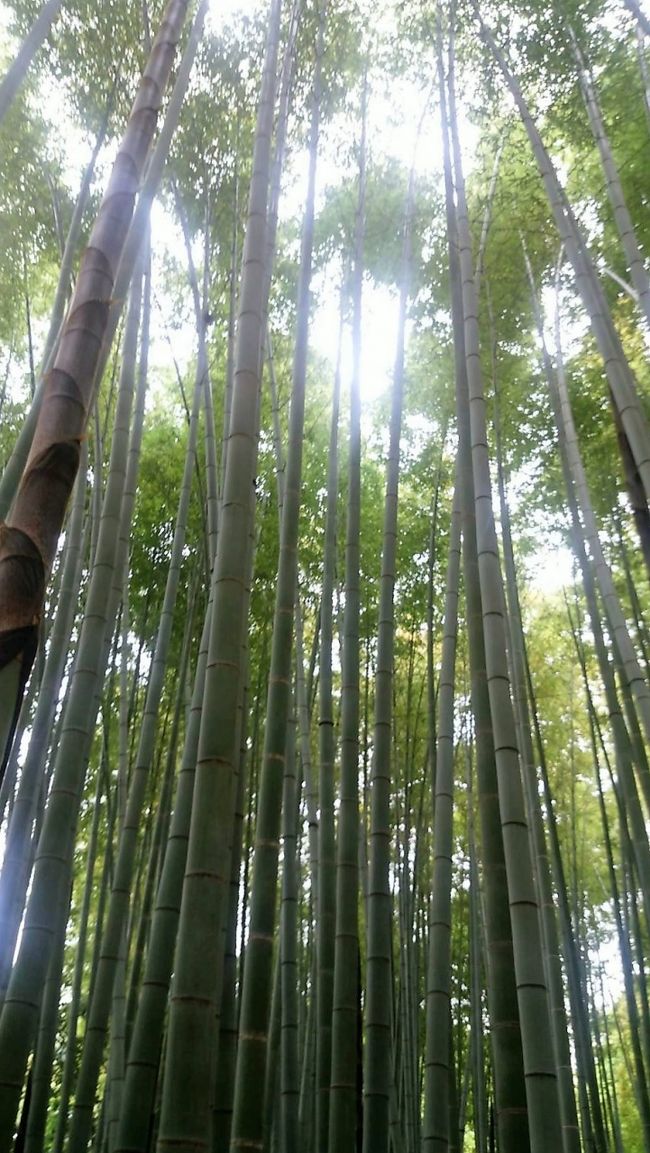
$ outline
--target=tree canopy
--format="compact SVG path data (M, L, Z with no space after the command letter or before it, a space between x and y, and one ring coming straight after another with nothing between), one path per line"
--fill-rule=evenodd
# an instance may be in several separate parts
M0 1153L119 1153L257 1149L272 1153L650 1153L650 632L650 202L650 16L638 0L501 0L251 3L3 0L0 9L0 908Z

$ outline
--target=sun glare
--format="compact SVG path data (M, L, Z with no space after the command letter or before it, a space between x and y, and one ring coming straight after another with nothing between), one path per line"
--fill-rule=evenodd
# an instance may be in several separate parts
M264 5L264 0L211 0L206 23L209 30L215 32L224 26L232 22L242 15L251 15L262 9Z

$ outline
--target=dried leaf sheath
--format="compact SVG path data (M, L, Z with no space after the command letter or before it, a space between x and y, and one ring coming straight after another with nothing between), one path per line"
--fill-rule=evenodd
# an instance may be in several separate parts
M0 644L8 632L38 624L47 580L79 462L79 448L93 400L96 369L106 329L116 271L131 219L138 189L187 8L187 0L170 0L158 32L82 263L54 367L46 383L44 398L31 450L6 529L0 536ZM0 669L8 659L0 657Z

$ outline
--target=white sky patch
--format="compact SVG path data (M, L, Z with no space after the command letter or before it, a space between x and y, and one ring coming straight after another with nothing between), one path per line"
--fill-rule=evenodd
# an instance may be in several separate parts
M242 15L250 15L269 6L262 0L211 0L206 21L207 31L217 32L222 28L239 20Z
M572 586L574 577L574 557L572 551L565 545L559 542L555 544L548 544L533 555L527 565L531 587L545 595L552 596L563 588Z
M365 280L363 290L362 340L360 385L363 404L370 404L390 387L394 362L398 327L398 299L395 290ZM329 281L314 310L310 332L311 348L321 356L336 360L340 326L338 290ZM341 355L341 376L344 383L349 382L352 370L352 348L350 327L344 328Z

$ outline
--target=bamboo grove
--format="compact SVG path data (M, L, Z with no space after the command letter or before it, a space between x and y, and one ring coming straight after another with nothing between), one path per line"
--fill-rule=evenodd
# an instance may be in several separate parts
M0 1059L0 1153L237 1153L650 1153L650 412L650 17L638 0L416 0L363 6L348 0L279 0L221 13L215 1L13 0L0 6Z

